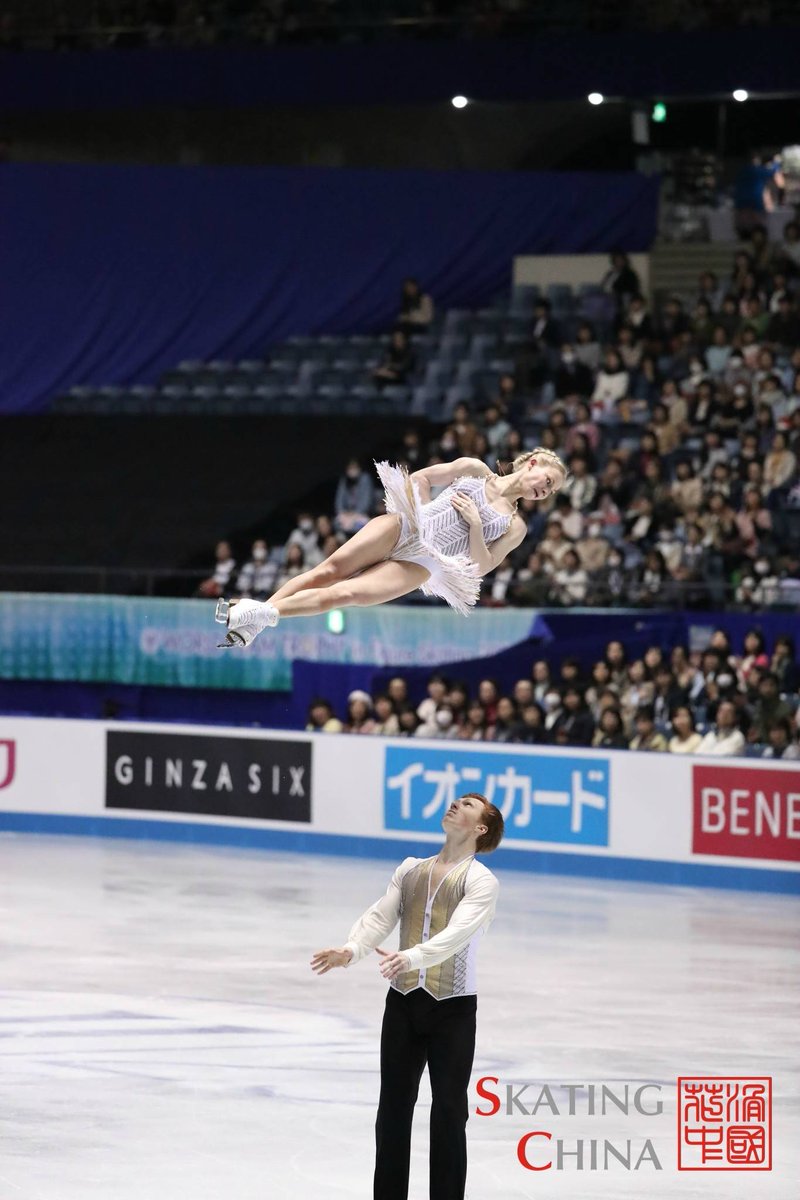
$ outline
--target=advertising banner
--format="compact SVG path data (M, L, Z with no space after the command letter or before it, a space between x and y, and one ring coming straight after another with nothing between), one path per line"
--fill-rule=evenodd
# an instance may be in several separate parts
M0 594L0 677L7 679L62 680L208 688L232 688L289 691L292 686L292 662L296 659L325 663L366 664L377 666L429 665L491 656L526 639L536 615L529 610L478 610L467 620L455 620L449 608L390 606L348 610L343 616L341 633L331 633L320 617L287 620L261 637L244 654L218 649L225 630L213 621L214 605L212 601L133 597Z
M466 791L480 792L500 809L505 820L505 839L604 846L608 844L609 806L609 761L607 757L541 756L514 752L516 747L502 747L491 753L477 749L437 749L418 743L409 747L387 746L384 779L385 827L391 830L437 831L447 806Z
M107 731L106 784L106 807L254 819L311 822L312 750L310 741L288 741L163 732Z
M385 857L434 855L443 841L442 819L450 802L467 792L480 792L502 810L506 835L491 861L499 867L714 886L731 886L800 893L800 778L796 763L698 759L678 755L584 750L232 728L29 718L0 719L0 831L83 833L174 838L255 847Z
M693 765L693 853L793 861L800 862L800 768L793 771L756 767Z

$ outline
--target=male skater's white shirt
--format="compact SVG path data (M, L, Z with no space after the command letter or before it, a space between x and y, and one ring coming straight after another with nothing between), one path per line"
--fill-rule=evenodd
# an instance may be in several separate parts
M391 981L391 986L404 993L420 987L439 1000L476 993L476 964L478 943L494 917L499 886L496 877L471 854L452 868L432 894L428 885L436 856L426 859L406 858L396 870L385 895L365 912L353 926L344 947L352 952L351 965L379 946L400 921L400 950L409 961L409 970Z

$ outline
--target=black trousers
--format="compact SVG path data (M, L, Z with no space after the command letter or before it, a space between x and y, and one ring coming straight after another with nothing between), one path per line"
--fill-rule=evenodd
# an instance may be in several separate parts
M467 1093L474 1055L477 997L472 995L438 1001L420 988L404 995L391 988L387 995L381 1041L381 1092L376 1124L376 1166L374 1178L374 1200L407 1200L413 1113L422 1071L428 1065L432 1096L430 1124L430 1200L464 1200L467 1164L465 1127L468 1117Z

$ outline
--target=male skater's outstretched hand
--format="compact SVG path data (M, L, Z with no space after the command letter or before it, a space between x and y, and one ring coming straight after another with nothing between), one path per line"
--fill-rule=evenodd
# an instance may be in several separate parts
M336 967L346 967L351 960L352 954L349 949L338 949L332 948L315 953L311 960L310 964L313 971L320 975Z

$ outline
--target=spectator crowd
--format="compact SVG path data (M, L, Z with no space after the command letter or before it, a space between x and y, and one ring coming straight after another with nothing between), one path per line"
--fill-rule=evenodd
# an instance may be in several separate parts
M458 398L457 388L444 425L409 427L393 456L411 470L464 455L481 459L494 470L536 444L554 450L568 463L573 479L570 489L545 501L520 503L529 534L517 551L484 582L483 605L668 607L796 610L800 604L800 332L800 226L790 221L780 244L770 245L758 226L736 255L729 280L704 271L692 301L671 294L651 312L625 254L614 254L603 287L609 304L604 343L590 319L556 317L547 298L537 297L528 331L516 347L514 369L486 377L470 404ZM372 465L350 460L337 486L332 511L318 516L302 512L285 546L274 549L269 561L277 580L318 563L381 509ZM414 337L435 322L433 302L412 279L404 287L395 333L375 380L404 380L414 368ZM219 551L230 569L220 584L257 597L269 591L265 567L255 588L256 552L239 574L225 544Z
M346 712L338 716L329 700L318 696L308 706L308 731L577 747L800 760L800 709L797 696L800 674L791 635L779 635L770 650L756 627L747 633L737 653L725 631L717 628L705 650L692 651L679 644L666 655L658 645L650 645L640 659L629 660L622 641L609 641L604 656L586 670L576 657L564 657L556 670L542 657L505 692L494 678L482 679L473 695L468 685L435 672L429 677L424 698L412 697L407 680L398 674L374 697L360 688L349 694Z

